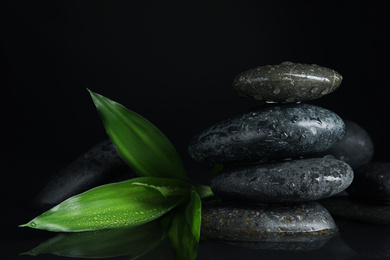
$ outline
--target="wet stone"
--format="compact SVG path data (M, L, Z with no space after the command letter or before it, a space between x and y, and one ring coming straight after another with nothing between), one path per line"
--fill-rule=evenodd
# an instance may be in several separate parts
M333 196L319 201L331 214L333 217L337 217L348 220L352 220L367 223L385 225L390 226L390 204L383 202L372 200L354 198L351 196Z
M372 140L369 135L362 127L357 124L353 122L348 120L344 120L346 130L343 138L328 150L320 154L313 155L313 157L321 157L327 155L331 155L340 160L344 161L350 165L354 169L355 169L371 161L374 151L374 146Z
M193 138L189 145L189 153L196 160L202 163L211 165L216 164L223 164L249 162L264 162L271 159L297 157L303 155L322 152L328 149L341 139L345 131L345 125L341 118L336 114L326 109L311 105L305 104L287 104L279 106L275 105L260 108L250 112L235 116L212 126Z
M231 241L254 242L275 242L296 241L294 242L306 241L310 238L327 237L334 235L337 231L337 227L328 211L318 203L314 202L291 204L278 204L274 205L270 204L248 204L242 203L220 202L215 201L210 203L204 203L202 210L202 218L201 233L204 238Z
M355 177L353 182L347 191L350 195L357 197L373 199L383 201L390 201L390 162L372 162L360 167L355 170Z
M236 77L233 83L233 86L240 96L253 98L259 100L284 103L305 101L319 98L332 92L338 88L342 81L342 76L334 70L323 67L313 64L304 64L289 62L284 62L278 65L271 65L263 66L243 72Z
M353 177L353 171L349 165L339 160L326 158L314 158L312 159L304 159L254 165L246 165L224 169L215 177L211 180L211 187L214 194L221 198L234 199L263 203L273 203L296 202L311 201L331 196L344 190L351 184Z
M128 170L129 168L123 161L110 140L106 140L97 144L81 155L73 161L53 175L29 205L30 208L48 209L60 203L70 197L83 192L94 187L111 182L115 178L122 177L126 171L128 174L127 179L137 177L135 173Z

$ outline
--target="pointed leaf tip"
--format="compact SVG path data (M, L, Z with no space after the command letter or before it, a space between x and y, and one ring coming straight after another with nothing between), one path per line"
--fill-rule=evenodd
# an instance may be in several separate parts
M187 179L184 167L180 157L170 141L160 130L146 119L133 111L129 110L120 104L94 92L90 91L91 96L101 118L107 133L122 158L138 175L143 176L170 178L185 180Z
M68 199L33 219L29 223L21 225L32 228L58 232L74 232L103 229L127 227L149 222L162 216L171 210L184 202L191 186L186 182L174 179L147 177L136 178L121 182L102 185L72 197ZM144 184L144 186L138 185L138 183ZM137 182L137 186L132 184Z
M31 221L30 222L20 225L17 226L20 227L26 227L35 228L36 226L35 222Z

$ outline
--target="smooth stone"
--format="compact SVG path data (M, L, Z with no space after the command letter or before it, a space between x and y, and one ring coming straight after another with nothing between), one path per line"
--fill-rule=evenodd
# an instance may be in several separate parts
M112 144L110 140L106 140L97 144L81 155L76 159L53 175L43 188L37 195L29 206L33 208L48 209L58 204L68 198L100 185L105 184L116 178L123 179L123 172L129 173L126 179L129 179L136 176L135 172L129 171L129 167L125 164Z
M201 231L202 237L219 240L249 242L282 242L293 241L295 242L306 241L310 238L327 237L332 236L337 233L338 229L333 219L327 210L317 202L313 202L290 204L260 204L238 203L213 201L202 205L202 220Z
M320 200L320 203L330 212L332 216L337 217L344 219L357 221L374 224L386 225L390 225L390 204L385 203L372 200L359 199L348 196L334 196Z
M294 160L256 165L247 165L223 169L211 182L211 189L215 195L222 198L233 199L262 203L273 203L300 202L316 200L331 196L345 190L351 183L353 179L353 169L347 164L339 160L323 158Z
M355 177L353 182L347 191L350 195L357 197L373 199L383 201L390 201L390 162L372 162L360 167L355 170Z
M257 110L235 116L214 125L208 128L191 140L189 146L189 153L196 161L210 165L249 162L263 162L272 159L294 157L298 157L303 155L322 152L328 149L341 139L345 131L345 126L343 120L335 113L326 109L312 105L306 104L285 104L287 105L262 107Z
M329 149L326 151L320 154L313 155L313 157L321 157L327 155L331 155L338 159L343 161L347 163L354 169L355 169L371 161L374 153L374 146L372 140L369 135L362 127L357 124L353 122L348 120L344 120L345 126L345 133L341 140Z
M263 66L246 71L240 74L234 79L233 86L240 96L245 97L250 97L259 100L271 102L280 102L284 103L305 101L319 98L332 92L338 88L342 81L342 76L334 70L323 67L313 64L312 65L289 62L284 62L278 65L271 65Z

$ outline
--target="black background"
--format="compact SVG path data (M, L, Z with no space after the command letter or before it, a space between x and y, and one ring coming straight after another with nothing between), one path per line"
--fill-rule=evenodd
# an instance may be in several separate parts
M227 2L217 1L207 4L153 4L146 2L137 5L132 1L96 1L75 3L31 1L13 1L2 5L0 10L1 110L2 146L0 158L3 178L0 195L7 201L26 202L44 183L48 176L107 136L86 88L104 95L122 104L147 118L165 133L180 153L189 172L198 174L203 168L191 159L187 153L187 144L192 137L206 127L227 117L258 105L256 101L239 98L232 88L232 80L238 73L258 66L289 61L316 64L334 69L344 76L343 84L332 94L311 102L334 111L342 117L354 121L364 127L372 137L375 147L374 161L388 161L389 83L389 18L387 6L373 2L346 4L339 1L319 4L302 3L286 4L279 1L275 4L252 2ZM28 220L25 215L10 219L12 226Z

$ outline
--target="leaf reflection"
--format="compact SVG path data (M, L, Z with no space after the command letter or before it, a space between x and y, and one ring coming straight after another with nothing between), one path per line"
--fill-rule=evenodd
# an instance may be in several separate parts
M137 258L147 253L159 245L166 237L166 230L164 230L158 219L141 225L131 227L82 232L68 233L62 233L44 242L35 248L23 254L36 256L43 254L50 254L69 257L92 258L103 258L108 257L129 256L131 260Z

